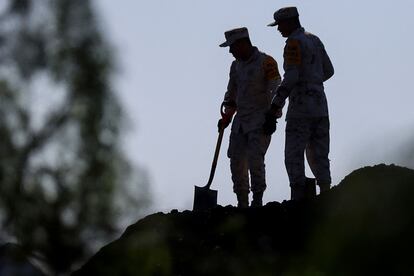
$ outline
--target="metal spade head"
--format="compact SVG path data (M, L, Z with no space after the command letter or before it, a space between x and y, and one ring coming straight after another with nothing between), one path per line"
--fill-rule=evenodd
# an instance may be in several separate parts
M217 190L211 190L209 187L205 186L203 187L195 186L194 203L193 210L196 211L200 211L207 210L213 208L217 206L217 194L218 194Z
M193 210L196 211L208 210L217 206L217 194L218 194L217 190L211 190L210 187L212 183L214 176L216 167L224 132L224 127L220 127L218 138L217 140L216 147L212 164L209 179L207 185L202 187L196 186L195 187L194 201ZM220 111L223 119L224 113L224 103L220 106Z

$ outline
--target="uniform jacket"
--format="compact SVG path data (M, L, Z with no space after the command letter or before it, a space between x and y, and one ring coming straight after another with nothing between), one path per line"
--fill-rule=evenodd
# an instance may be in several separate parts
M276 62L272 57L261 52L254 46L254 51L249 60L245 61L235 60L231 65L229 81L227 89L224 99L226 101L232 101L236 103L237 111L232 124L232 132L237 132L241 131L245 133L262 127L265 120L265 113L269 110L272 99L276 93L276 89L280 83L280 76Z
M334 69L323 44L319 38L311 33L305 32L304 28L298 28L288 37L284 51L284 62L283 66L285 71L283 80L272 102L278 106L283 107L286 99L289 97L289 105L286 118L321 117L328 116L328 107L323 82L330 78L334 73Z

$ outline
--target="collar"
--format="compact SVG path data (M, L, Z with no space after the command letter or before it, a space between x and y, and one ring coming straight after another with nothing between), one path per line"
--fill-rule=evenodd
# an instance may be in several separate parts
M305 31L306 30L302 27L300 27L298 28L291 33L288 37L288 39L293 37L301 33L304 33Z
M253 49L252 54L248 60L244 61L239 61L243 64L248 64L257 59L258 55L259 55L259 51L257 47L253 46Z

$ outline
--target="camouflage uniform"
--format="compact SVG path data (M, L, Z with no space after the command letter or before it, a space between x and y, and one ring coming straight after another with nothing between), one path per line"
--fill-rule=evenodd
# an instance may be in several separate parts
M287 97L289 97L289 104L286 119L287 123L286 128L285 163L292 189L304 187L305 183L304 152L306 151L307 158L311 169L319 185L327 185L331 184L330 167L328 156L329 152L329 120L327 100L324 91L323 83L333 75L334 69L322 43L318 37L310 33L305 32L303 28L299 28L288 36L284 50L284 78L271 103L282 108Z
M228 102L235 102L237 107L237 111L232 124L228 154L232 175L232 179L234 184L233 189L236 194L245 193L249 193L249 170L251 179L251 190L255 193L263 192L266 188L264 158L271 139L270 135L265 135L262 128L265 118L265 114L270 106L271 100L280 82L280 76L278 70L276 61L271 57L261 52L254 46L254 51L249 60L245 61L234 60L230 70L230 77L227 90L225 94L224 100Z

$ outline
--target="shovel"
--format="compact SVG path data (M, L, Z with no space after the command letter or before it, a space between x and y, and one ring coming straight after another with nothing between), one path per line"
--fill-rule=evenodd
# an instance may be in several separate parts
M224 128L221 128L218 137L216 147L209 178L208 183L204 186L200 187L195 185L194 201L193 208L194 211L200 211L207 210L213 208L217 206L217 190L211 190L210 187L212 183L214 176L216 168L223 136L224 132ZM224 114L223 109L223 104L220 109L222 118Z

